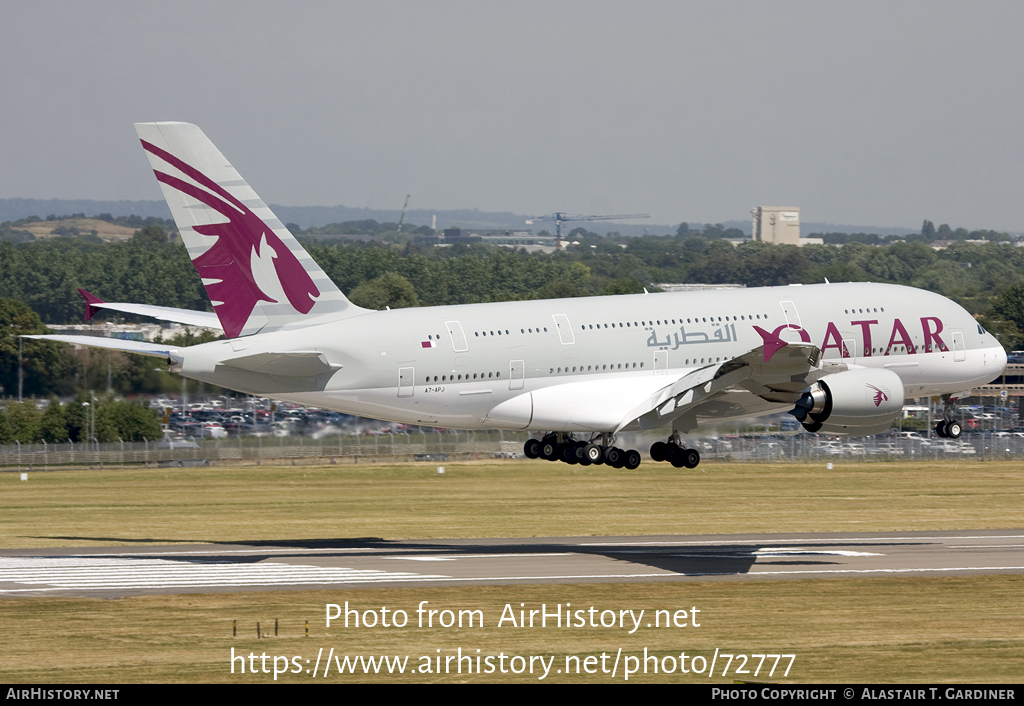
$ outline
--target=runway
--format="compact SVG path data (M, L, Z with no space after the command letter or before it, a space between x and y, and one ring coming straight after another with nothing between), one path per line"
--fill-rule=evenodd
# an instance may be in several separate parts
M93 547L85 549L0 549L0 598L35 596L80 596L110 598L137 595L272 590L298 590L387 586L731 580L765 580L867 576L904 576L1024 573L1024 529L944 532L537 538L386 541L377 539L302 540L271 543Z

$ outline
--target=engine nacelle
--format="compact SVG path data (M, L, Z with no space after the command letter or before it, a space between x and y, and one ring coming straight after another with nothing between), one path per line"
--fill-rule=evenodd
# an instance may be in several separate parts
M889 369L859 368L825 376L812 385L791 412L802 424L807 431L858 436L866 436L884 431L900 413L904 403L904 392L901 378Z

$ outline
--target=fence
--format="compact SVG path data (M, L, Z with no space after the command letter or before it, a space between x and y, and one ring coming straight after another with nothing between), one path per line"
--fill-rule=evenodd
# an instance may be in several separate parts
M441 433L391 433L376 435L333 435L316 439L308 437L246 437L196 440L191 448L167 448L167 443L141 442L38 444L0 445L0 471L141 465L150 466L258 465L265 462L298 464L439 461L521 455L527 432L449 432ZM845 442L824 442L808 434L689 439L706 461L771 463L797 461L829 461L845 459L867 462L879 462L952 459L985 460L1024 458L1024 438L996 431L964 435L960 440L900 439L882 435ZM623 434L616 443L625 448L639 448L645 455L653 442L664 438L661 434Z
M36 469L120 466L125 464L153 466L193 466L215 464L257 465L266 462L317 463L353 463L387 461L434 461L463 459L521 452L528 434L511 432L453 432L442 433L398 433L351 435L338 434L315 439L308 437L244 437L196 440L183 445L177 441L173 449L165 442L80 442L0 445L0 471Z

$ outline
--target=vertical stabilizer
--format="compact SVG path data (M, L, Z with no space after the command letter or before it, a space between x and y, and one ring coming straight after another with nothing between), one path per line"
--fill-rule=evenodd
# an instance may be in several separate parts
M228 338L290 328L298 328L341 318L364 311L349 301L197 126L181 122L136 123L137 131L190 256L199 273L219 319Z

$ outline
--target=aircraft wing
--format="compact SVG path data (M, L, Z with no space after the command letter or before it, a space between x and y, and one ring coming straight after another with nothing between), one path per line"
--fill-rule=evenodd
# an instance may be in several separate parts
M166 345L147 342L94 336L68 335L24 335L23 338L55 341L77 345L96 347L168 359L170 361L174 361L178 348Z
M697 417L735 418L769 413L783 404L795 404L812 379L824 374L818 366L819 348L809 344L790 343L766 356L764 345L738 357L676 374L569 382L545 387L521 394L497 405L488 412L486 423L497 428L527 428L563 431L591 431L597 429L615 431L656 428L672 424L683 432L697 428Z
M811 344L791 343L778 350L766 353L764 345L743 355L724 362L696 369L670 382L644 399L623 417L615 431L631 428L648 429L665 426L670 422L683 433L696 429L698 412L728 392L737 388L748 393L747 398L759 398L751 409L751 415L763 410L766 405L795 403L819 370L820 350Z

